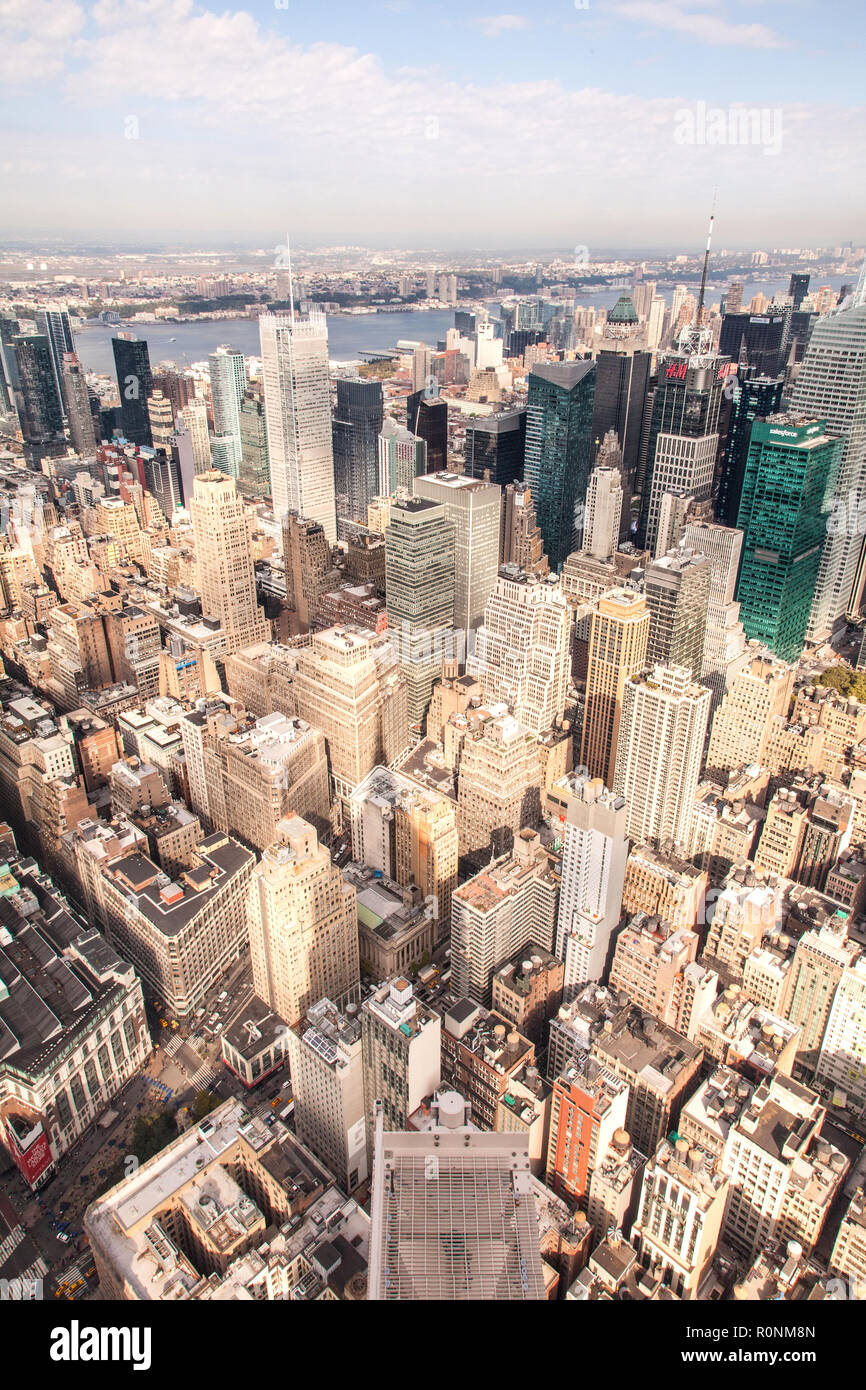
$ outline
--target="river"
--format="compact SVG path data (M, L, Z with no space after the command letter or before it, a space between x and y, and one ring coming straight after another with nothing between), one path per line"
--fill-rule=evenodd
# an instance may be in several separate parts
M383 350L395 347L398 340L419 340L435 346L454 324L454 310L421 310L377 314L328 316L329 353L332 361L354 361L363 349ZM148 342L152 367L163 361L173 361L181 367L202 361L221 344L227 344L249 356L260 354L258 320L245 318L122 326L124 331L134 332ZM75 334L76 350L85 369L114 376L114 364L111 340L118 332L118 325L100 325L86 327ZM746 282L742 298L746 306L759 291L767 296L788 291L788 277L783 280ZM598 308L611 308L623 292L623 288L606 288L597 293L583 292L576 297L578 302ZM838 289L843 282L843 277L831 276L819 280ZM719 286L710 286L708 302L717 302L720 292Z

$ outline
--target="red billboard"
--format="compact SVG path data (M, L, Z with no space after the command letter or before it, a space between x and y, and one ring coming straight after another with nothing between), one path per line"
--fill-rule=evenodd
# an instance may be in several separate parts
M33 1189L53 1162L50 1143L41 1121L37 1122L28 1132L20 1137L11 1124L7 1121L6 1129L11 1154L29 1186Z

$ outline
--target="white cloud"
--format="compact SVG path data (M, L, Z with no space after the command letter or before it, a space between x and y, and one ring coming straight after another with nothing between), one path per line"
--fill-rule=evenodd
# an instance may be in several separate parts
M518 244L541 238L572 246L606 237L635 243L677 235L686 246L700 242L704 207L719 182L718 235L729 244L783 231L795 215L801 238L817 235L803 224L803 184L811 169L822 190L808 214L849 225L862 216L864 194L849 179L866 155L863 111L804 104L784 106L784 145L778 158L764 158L762 149L676 145L676 113L689 103L679 94L653 98L599 89L574 89L558 79L480 83L453 80L436 68L387 68L376 56L336 43L294 45L274 20L270 31L244 11L211 12L185 0L98 0L85 35L68 0L56 0L71 29L71 62L65 81L64 125L47 134L28 133L20 102L1 145L23 162L6 180L18 203L15 233L40 226L132 228L169 237L182 231L237 235L262 244L281 235L289 219L296 238L431 245L445 235L454 243ZM123 138L128 115L139 117L140 139ZM84 151L97 176L77 181ZM21 73L38 92L43 73L33 68ZM16 0L19 38L27 42L22 5Z
M15 87L33 81L53 77L64 69L64 46L76 37L84 26L85 16L82 7L73 0L0 0L0 82Z
M486 37L495 38L503 33L524 30L530 27L530 21L522 15L506 13L492 16L482 16L474 18L472 23L476 25Z
M614 7L617 14L647 24L650 28L679 33L711 46L743 46L761 49L786 47L789 43L766 26L758 23L736 23L730 21L730 6L725 7L721 0L622 0ZM701 5L708 9L714 9L716 13L698 12Z

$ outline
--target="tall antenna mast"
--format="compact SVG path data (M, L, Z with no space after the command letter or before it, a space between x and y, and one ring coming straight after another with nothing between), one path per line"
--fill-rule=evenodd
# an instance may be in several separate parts
M699 297L696 313L696 327L700 329L702 322L707 273L713 228L716 193L714 188L713 199L710 217L707 238Z
M693 366L706 365L702 361L709 351L712 336L708 330L703 330L702 325L707 277L715 210L716 189L714 188L703 266L699 296L694 317L691 323L682 329L679 339L679 351L691 354Z
M292 328L295 324L294 295L292 265L289 233L287 232L286 242L288 266L289 282L290 314Z

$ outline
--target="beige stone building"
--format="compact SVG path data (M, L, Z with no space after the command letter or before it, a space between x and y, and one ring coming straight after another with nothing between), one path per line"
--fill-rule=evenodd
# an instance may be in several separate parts
M586 685L586 695L580 761L589 768L591 776L600 778L606 786L612 787L625 686L628 679L642 670L646 656L650 625L650 616L644 597L631 590L620 589L599 599L591 620Z
M257 603L253 562L250 551L249 524L233 478L216 470L209 470L195 477L193 495L189 508L194 530L198 583L204 616L218 619L225 638L225 649L228 654L257 641L266 641L270 634L269 625Z
M326 997L339 1004L358 985L360 976L355 888L345 881L310 824L296 816L281 824L279 837L264 853L254 872L249 897L249 930L255 992L291 1024L299 1020L311 1005Z

